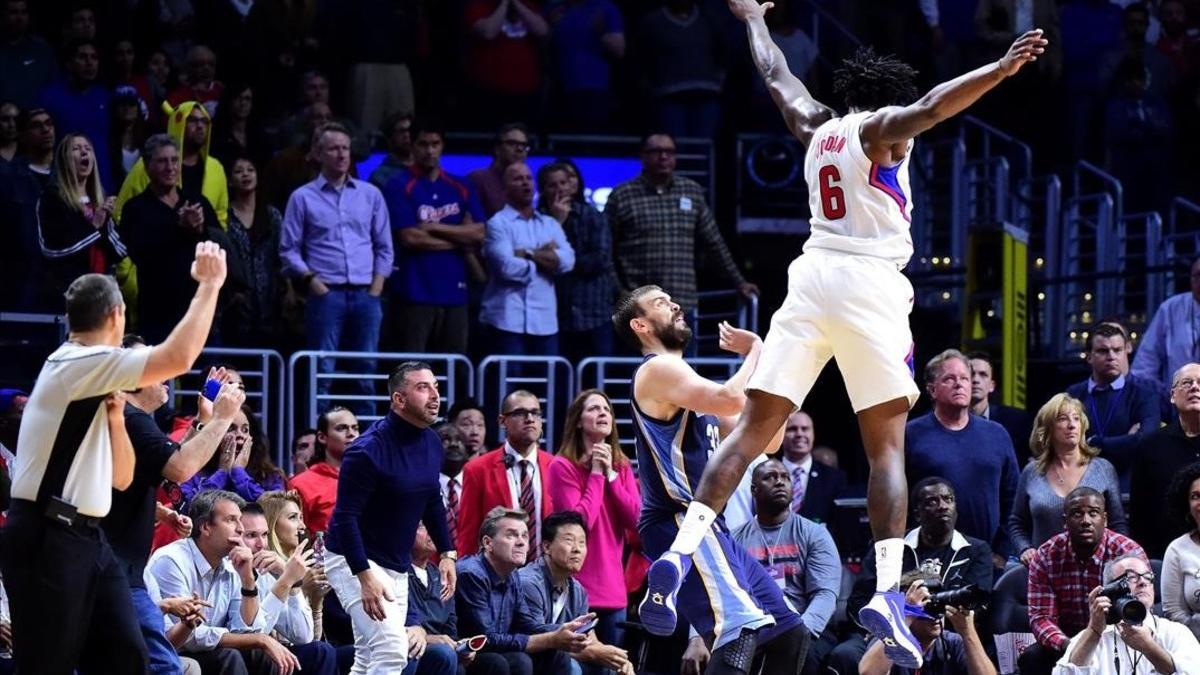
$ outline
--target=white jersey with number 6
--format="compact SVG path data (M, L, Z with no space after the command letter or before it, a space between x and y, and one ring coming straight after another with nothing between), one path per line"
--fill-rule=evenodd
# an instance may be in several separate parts
M873 163L864 153L860 137L860 126L873 112L860 112L829 120L817 128L807 149L805 161L805 176L809 190L811 235L804 247L805 251L820 249L885 259L903 269L913 254L910 226L912 206L910 196L908 167L912 144L910 139L905 158L896 166L886 167Z

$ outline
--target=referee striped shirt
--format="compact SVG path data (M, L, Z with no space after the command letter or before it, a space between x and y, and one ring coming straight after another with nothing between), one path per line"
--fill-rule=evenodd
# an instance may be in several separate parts
M47 358L28 400L22 420L15 461L12 468L12 498L36 501L52 455L63 453L74 454L63 488L51 494L75 506L80 514L95 517L106 517L111 505L113 464L111 443L104 400L112 391L136 389L151 352L147 349L128 350L106 345L86 346L67 341Z

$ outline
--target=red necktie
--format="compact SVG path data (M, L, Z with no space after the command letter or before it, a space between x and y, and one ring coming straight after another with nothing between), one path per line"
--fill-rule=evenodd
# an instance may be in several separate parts
M447 483L446 512L448 529L451 543L456 542L456 529L459 512L459 496L457 488L457 480L451 477Z
M528 559L532 560L538 556L536 524L536 507L533 486L533 473L528 459L519 461L520 469L520 479L519 506L527 515L529 531L529 543L530 551Z

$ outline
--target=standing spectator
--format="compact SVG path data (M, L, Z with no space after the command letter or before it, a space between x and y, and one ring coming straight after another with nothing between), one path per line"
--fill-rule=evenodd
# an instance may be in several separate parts
M112 214L114 199L106 196L100 182L98 166L100 162L88 137L76 134L67 134L60 143L55 155L54 180L43 193L38 203L38 237L55 294L64 291L76 277L89 273L110 274L118 261L126 256L125 247L117 233Z
M7 101L0 104L0 166L14 160L19 149L19 135L17 127L17 119L20 111L16 104Z
M1007 517L1008 529L1014 552L1019 554L1021 563L1028 566L1040 545L1062 531L1065 495L1081 485L1092 488L1104 495L1110 529L1127 536L1128 530L1116 473L1111 463L1097 456L1100 452L1086 440L1089 424L1080 401L1067 394L1056 394L1038 412L1030 444L1034 461L1025 466L1019 478L1012 513Z
M110 107L111 117L109 140L110 156L101 160L108 162L115 184L122 184L139 160L141 148L149 134L144 106L138 97L135 89L129 85L121 85L114 89L112 102Z
M369 177L370 183L383 190L392 177L404 170L410 169L414 160L413 154L412 129L414 118L412 113L391 113L384 120L379 130L385 140L388 153Z
M1003 521L1011 512L1019 474L1009 435L999 424L970 415L971 370L968 359L959 351L951 349L942 352L929 361L925 369L926 388L932 399L932 412L907 422L905 451L908 480L913 483L930 476L941 476L948 480L961 498L957 504L962 534L982 539L991 545L996 557L996 567L1003 568L1010 546Z
M1012 441L1018 468L1023 467L1029 459L1029 438L1033 421L1029 413L1023 409L1012 407L990 401L996 389L993 362L990 356L983 352L975 352L968 355L971 368L972 381L971 388L971 413L997 423L1004 427Z
M53 48L38 35L30 30L29 0L4 0L0 5L0 19L2 26L0 37L0 100L13 101L23 109L36 104L38 92L53 81L58 71Z
M1162 0L1159 6L1159 15L1162 31L1155 48L1170 60L1176 75L1181 80L1186 80L1197 68L1197 61L1200 56L1200 31L1189 20L1187 4L1181 0Z
M297 657L265 631L267 597L261 597L256 582L253 555L243 542L242 509L247 503L236 494L218 490L200 493L190 506L189 513L193 521L192 535L162 547L151 556L145 575L155 583L162 598L186 598L197 596L209 604L200 611L200 620L192 622L169 616L173 633L176 626L183 625L186 638L179 650L200 663L205 672L227 672L266 675L280 671L289 672L299 666Z
M1171 542L1163 556L1161 580L1163 612L1167 618L1185 625L1195 635L1200 636L1200 463L1193 463L1182 470L1173 478L1167 493L1168 516L1187 529L1186 533Z
M210 203L204 196L179 189L180 159L178 142L167 134L158 134L147 139L141 155L149 180L148 188L126 202L121 221L121 234L133 263L138 266L140 277L146 281L139 287L138 304L141 331L151 344L162 341L186 308L182 301L192 293L195 282L188 276L189 254L198 242L212 241L228 253L232 247ZM231 285L239 289L245 281L241 277L241 263L230 253Z
M1116 469L1121 478L1121 489L1128 489L1130 472L1134 461L1133 452L1141 439L1158 428L1161 421L1160 397L1156 385L1129 374L1128 350L1125 329L1118 324L1101 322L1088 332L1086 358L1092 372L1088 380L1069 386L1065 392L1081 402L1091 431L1084 440L1099 451Z
M1112 85L1115 93L1107 100L1104 117L1104 146L1107 152L1105 161L1109 171L1124 184L1126 209L1138 211L1162 208L1168 203L1172 190L1170 163L1161 161L1162 157L1171 156L1175 134L1166 100L1148 93L1149 74L1143 61L1127 58L1118 65Z
M241 155L231 159L229 189L230 199L228 236L235 252L243 267L244 291L233 296L225 315L225 335L232 344L251 347L273 344L281 326L281 302L284 292L280 285L280 269L279 248L282 214L258 195L258 172L254 161L247 156Z
M415 55L421 28L421 5L417 3L397 3L390 0L356 0L339 9L345 23L346 49L344 56L350 64L348 88L348 112L359 129L370 130L378 128L389 110L412 114L415 109L413 79L408 65Z
M834 501L846 491L847 479L845 472L815 460L813 453L815 442L814 423L810 415L802 411L795 411L786 422L780 458L790 476L792 493L791 510L815 522L829 524L832 520L836 507Z
M589 594L577 577L588 556L588 532L582 514L567 510L550 514L543 523L541 540L543 549L539 559L518 570L516 576L531 616L542 625L541 631L555 631L573 618L588 614ZM615 670L620 675L635 675L626 650L600 639L594 629L583 633L589 637L588 646L576 653L557 651L538 659L542 668L558 673L577 673L586 672L590 675L601 675Z
M467 452L468 460L480 455L486 452L486 441L487 431L486 420L483 409L472 398L456 400L446 417L446 421L454 426L461 434Z
M211 155L228 166L238 157L250 157L256 164L267 161L271 153L259 123L254 89L250 84L243 82L235 82L225 88L213 120L211 148Z
M448 532L452 542L456 541L462 494L463 468L468 460L465 445L459 431L452 424L442 424L437 431L442 443L444 454L439 479L442 498L445 507Z
M835 632L826 630L834 611L841 585L841 565L838 550L827 529L795 512L793 506L793 486L790 472L779 460L769 460L753 470L751 488L757 518L744 524L732 533L733 539L767 570L772 579L783 580L784 597L792 609L800 614L807 631L802 633L805 643L799 650L803 664L801 671L804 675L816 675L825 658L837 644Z
M746 295L757 294L758 288L744 279L725 243L699 184L688 178L675 175L676 149L674 139L666 134L652 134L644 140L641 150L643 170L641 175L616 187L610 195L604 212L612 230L617 277L622 289L627 291L646 285L657 285L670 290L673 300L688 311L697 308L697 251L711 252L716 255L725 278Z
M1113 51L1101 62L1102 78L1104 82L1113 82L1118 65L1128 59L1142 62L1149 76L1147 84L1149 93L1158 98L1166 98L1176 82L1176 73L1169 59L1148 40L1148 33L1151 19L1150 8L1141 1L1128 3L1122 10L1123 48L1119 51Z
M488 220L483 252L491 274L482 299L480 321L494 329L490 344L493 352L503 354L558 354L558 324L554 277L573 270L575 254L559 223L552 218L535 210L533 177L526 163L515 163L504 170L507 206Z
M1090 149L1103 147L1098 133L1099 115L1108 83L1101 80L1101 70L1095 66L1108 54L1121 49L1121 9L1107 0L1073 0L1061 4L1063 88L1067 105L1067 121L1070 138L1067 145L1073 156L1088 156Z
M167 99L171 106L177 108L188 102L197 102L206 109L208 118L215 116L224 86L217 78L217 56L207 45L198 44L191 47L188 51L185 64L187 77L186 83L168 94Z
M463 497L457 534L456 546L460 555L465 556L478 552L480 544L480 529L485 517L494 507L521 510L536 531L540 527L543 517L554 511L554 503L548 480L551 455L538 449L542 431L542 411L539 399L527 390L515 390L507 395L501 405L499 420L505 431L505 441L501 447L474 458L465 465L463 473Z
M353 413L346 408L338 406L326 411L318 418L314 453L308 470L294 477L289 485L299 493L302 502L304 521L309 532L313 534L326 531L336 503L338 481L343 458L346 450L360 434L359 423Z
M602 644L618 646L624 644L622 624L625 620L627 599L623 586L612 581L623 577L623 556L626 533L635 529L641 508L639 489L629 460L622 451L610 400L600 389L589 389L580 393L567 409L564 424L564 437L557 456L550 462L547 481L553 504L560 511L574 511L581 515L587 534L587 555L575 577L585 590L589 601L585 609L596 614L599 621L595 633Z
M69 339L46 360L22 415L29 428L56 429L56 433L26 433L20 437L11 470L13 503L8 511L0 567L10 599L16 667L27 673L69 673L82 663L118 672L142 672L146 658L126 576L98 527L111 508L112 489L124 490L132 483L136 457L124 428L123 406L110 393L156 384L189 371L201 351L225 275L225 257L216 246L206 242L196 246L192 273L199 286L181 323L163 344L144 350L119 349L125 326L124 304L112 278L88 273L72 283L65 294Z
M327 124L314 131L312 145L321 162L321 175L292 194L288 201L279 251L285 273L291 276L298 287L308 292L305 321L309 349L372 352L378 348L382 312L380 296L393 264L393 248L387 209L381 192L373 186L350 176L350 133L341 125ZM372 380L360 379L354 381L360 394L373 394ZM322 358L318 370L325 374L333 370L333 358ZM322 378L318 383L318 394L328 394L331 381ZM363 372L373 372L375 362L368 360L362 363Z
M613 65L624 57L626 45L623 21L618 7L610 0L566 0L550 11L551 38L550 43L552 59L556 66L557 99L560 103L556 116L567 128L592 133L603 131L608 125L611 108L611 82Z
M714 20L693 0L669 0L660 8L646 14L641 20L637 44L640 53L639 66L650 94L653 126L675 137L712 138L716 132L720 117L720 96L725 76L724 40ZM677 297L679 289L669 287Z
M297 432L294 438L291 451L292 465L292 476L296 476L306 471L314 455L317 430L309 428Z
M1131 371L1137 377L1157 383L1161 390L1167 389L1167 382L1186 364L1200 360L1200 343L1197 339L1197 334L1200 330L1200 257L1190 267L1190 291L1173 295L1161 303L1140 340Z
M467 177L477 193L486 218L490 218L505 207L507 199L504 177L505 170L513 164L527 161L530 148L528 129L522 123L507 123L500 127L493 144L493 160L490 165L470 172Z
M404 675L430 675L441 672L464 674L463 666L454 666L460 659L456 652L458 638L456 609L454 599L445 597L442 591L441 578L435 561L437 550L424 525L418 525L411 555L411 565L408 577L408 618L406 627L411 645L417 636L425 642L425 652L405 668ZM464 666L473 662L473 655L468 652L460 657Z
M464 559L459 566L462 587L455 597L460 635L485 635L488 639L483 651L477 653L472 672L478 670L505 675L534 675L536 657L537 672L558 673L570 672L563 656L554 652L579 653L588 643L589 637L575 631L594 619L594 615L584 614L557 625L548 625L531 610L516 571L526 563L530 542L525 512L498 506L489 511L481 523L476 544L480 553Z
M1167 425L1147 435L1139 445L1135 453L1139 460L1135 462L1131 479L1130 497L1132 533L1152 557L1160 558L1168 543L1184 531L1179 524L1161 515L1173 508L1163 500L1163 489L1181 469L1200 459L1200 363L1187 363L1176 372L1171 386L1171 399L1178 416Z
M29 311L57 311L61 298L53 297L46 282L41 246L38 237L38 203L44 191L51 181L51 169L56 147L55 127L49 113L40 108L22 111L17 118L20 152L12 162L0 164L0 219L6 223L0 230L0 280L9 291L5 296L5 307Z
M38 99L40 105L50 112L60 132L80 134L92 139L98 157L109 157L108 138L110 93L99 80L99 53L95 43L90 40L76 40L67 48L65 66L68 76L65 80L52 83L41 90ZM111 191L113 184L106 165L99 165L101 182Z
M463 20L468 33L465 69L468 79L475 89L475 102L471 105L472 119L497 123L537 119L536 98L541 82L538 54L540 40L548 36L549 28L535 0L468 0L463 11Z
M418 524L424 521L440 554L439 563L443 601L454 595L456 584L456 554L448 536L438 480L443 451L441 441L430 427L437 419L440 403L436 380L428 363L410 361L398 365L389 378L390 410L385 418L371 427L345 454L340 474L337 500L327 541L326 570L338 599L351 617L355 639L355 671L373 673L399 673L406 665L409 653L407 618L408 573Z
M11 478L11 470L17 446L21 422L26 404L29 398L28 393L18 389L10 388L0 389L0 458L4 464L6 480Z
M176 108L164 107L167 117L167 132L177 143L181 153L177 183L184 193L204 196L214 210L218 221L217 225L223 229L227 227L229 194L226 172L220 161L210 155L211 129L211 119L206 109L196 101L186 101ZM123 208L129 200L143 192L151 182L144 158L142 162L135 165L120 188L116 206L116 216L123 225Z
M440 167L445 132L433 122L421 121L414 130L414 160L411 169L397 173L383 189L399 249L396 278L392 285L394 296L391 323L393 348L403 352L437 352L466 353L468 341L468 270L480 269L476 251L484 239L484 216L475 195L463 180L447 173Z
M180 485L186 503L190 503L198 493L208 490L222 490L235 493L247 501L255 501L265 492L283 490L285 483L285 477L282 471L271 462L269 447L257 416L248 405L243 405L229 424L220 448L194 476Z
M1066 496L1064 507L1066 530L1056 535L1039 547L1029 563L1028 597L1030 625L1037 642L1025 650L1018 661L1021 673L1032 675L1048 674L1067 647L1070 637L1088 625L1090 590L1101 584L1103 567L1108 563L1130 553L1147 562L1146 554L1136 542L1108 529L1104 496L1090 487L1077 487Z
M175 74L172 60L165 50L157 48L152 49L146 62L145 74L135 77L133 83L137 89L142 100L146 102L151 122L157 128L165 125L165 114L161 105L166 101L167 94L175 84Z
M612 252L612 235L608 225L599 211L582 199L577 199L571 190L570 170L565 164L550 163L538 170L538 190L541 197L540 210L556 219L562 226L568 242L576 253L575 268L556 279L559 324L564 354L574 362L593 356L608 356L614 353L614 332L610 317L612 305L618 294Z
M301 139L276 153L267 165L264 178L266 193L272 204L282 208L294 192L320 174L320 157L314 157L312 142L316 130L334 121L332 110L327 103L313 103L301 111L304 132ZM349 175L354 176L355 172L352 165Z

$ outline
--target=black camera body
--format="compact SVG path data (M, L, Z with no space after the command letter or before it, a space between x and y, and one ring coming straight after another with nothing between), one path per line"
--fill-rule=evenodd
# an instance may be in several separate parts
M957 589L941 591L931 594L924 607L924 611L931 616L940 616L944 614L946 606L953 606L963 610L985 609L990 601L990 593L981 589L975 583Z
M1144 604L1132 595L1128 582L1123 578L1119 578L1102 587L1099 594L1110 599L1112 603L1106 614L1106 624L1113 625L1123 621L1132 625L1141 625L1147 617L1148 612Z

